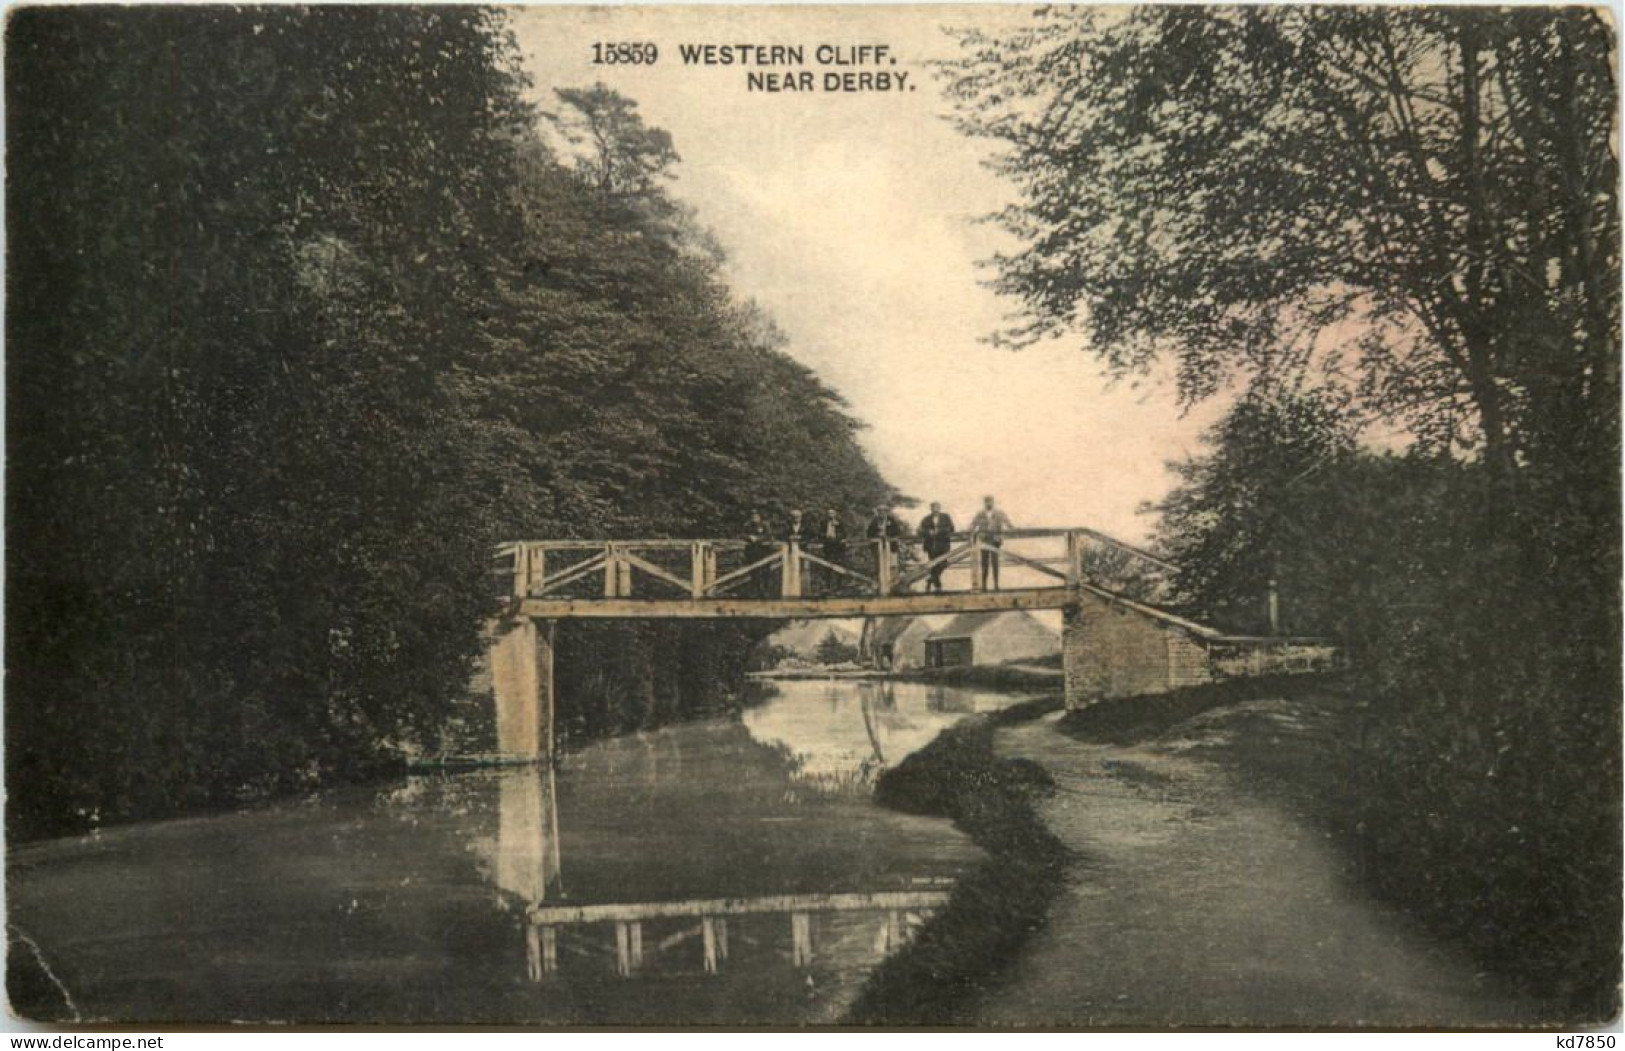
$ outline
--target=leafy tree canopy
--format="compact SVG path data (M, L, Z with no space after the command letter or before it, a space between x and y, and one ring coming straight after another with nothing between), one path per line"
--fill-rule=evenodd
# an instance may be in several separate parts
M867 506L887 489L856 443L856 424L829 388L783 354L780 336L721 281L717 250L663 187L677 156L667 133L644 125L632 102L600 87L558 93L564 127L591 149L558 142L532 106L502 16L478 7L34 8L8 20L8 511L8 776L13 830L28 833L231 801L364 773L408 746L433 747L457 712L491 604L491 545L517 536L727 536L759 501ZM572 721L596 733L678 714L725 684L748 648L750 629L695 626L572 631L558 672Z
M1022 322L1003 336L1016 344L1077 331L1119 372L1143 367L1158 353L1174 357L1185 398L1208 396L1232 378L1314 372L1356 394L1362 413L1403 421L1436 447L1477 448L1507 471L1524 458L1558 460L1599 439L1614 455L1618 396L1618 167L1613 149L1613 35L1601 14L1589 9L1368 8L1265 5L1248 7L1045 8L1028 27L1003 35L963 33L964 55L947 69L962 127L1005 147L998 165L1021 196L1001 217L1021 247L998 260L997 287L1023 304Z

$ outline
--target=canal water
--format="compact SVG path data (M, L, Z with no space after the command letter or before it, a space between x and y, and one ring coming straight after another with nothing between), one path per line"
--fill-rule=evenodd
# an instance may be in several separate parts
M418 1023L814 1024L836 1022L879 960L900 947L980 852L946 821L891 813L871 801L875 777L970 713L1002 707L1016 698L982 691L904 683L800 681L763 684L743 711L589 745L564 755L554 767L422 776L223 815L143 824L16 848L7 859L8 928L15 1009L37 1016L132 1021L258 1021Z

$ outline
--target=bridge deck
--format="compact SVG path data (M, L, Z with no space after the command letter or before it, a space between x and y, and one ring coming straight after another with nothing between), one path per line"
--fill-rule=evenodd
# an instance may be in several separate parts
M1056 609L1077 601L1079 588L1135 579L1143 585L1161 578L1171 567L1156 557L1087 529L1009 530L997 536L958 534L927 551L921 538L904 536L851 541L696 539L514 541L498 547L492 568L507 615L549 620L587 618L677 619L716 618L801 619Z
M707 598L586 598L544 597L519 599L512 607L513 614L541 619L618 618L644 619L709 618L804 619L992 611L1058 609L1078 600L1075 591L1064 586L987 591L782 598L711 597Z

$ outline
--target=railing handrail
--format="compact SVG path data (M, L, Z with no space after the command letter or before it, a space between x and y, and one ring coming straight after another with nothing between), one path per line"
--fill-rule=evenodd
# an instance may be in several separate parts
M775 535L759 542L737 537L716 538L712 537L627 539L611 538L596 540L558 539L505 541L498 546L499 552L505 553L517 545L543 550L596 550L612 545L625 548L652 548L687 549L698 543L716 546L741 547L754 543L788 543L788 538ZM1072 534L1080 534L1123 549L1145 559L1162 562L1158 557L1132 545L1085 527L1056 528L1036 527L1004 530L994 534L1005 540L1059 538ZM887 538L870 537L865 534L852 534L846 537L848 543L860 542L873 543L885 539L894 543L919 543L924 541L917 533ZM961 530L949 535L950 540L967 541L975 537L991 535L986 532Z
M1086 556L1091 545L1107 544L1153 566L1173 568L1155 557L1086 527L959 531L937 538L939 545L913 535L891 537L845 536L833 552L820 536L738 538L556 539L509 541L494 548L493 573L512 577L510 595L516 599L545 597L603 572L602 599L627 599L641 594L651 580L660 588L675 589L692 600L728 597L802 599L856 585L887 597L920 585L941 593L944 572L971 572L973 591L998 590L1000 563L1014 570L1036 571L1073 588L1091 579ZM1064 552L1058 554L1020 545L1031 540L1064 540ZM853 560L867 548L873 572L861 571ZM731 565L742 550L747 566ZM673 554L687 563L686 569L675 564Z

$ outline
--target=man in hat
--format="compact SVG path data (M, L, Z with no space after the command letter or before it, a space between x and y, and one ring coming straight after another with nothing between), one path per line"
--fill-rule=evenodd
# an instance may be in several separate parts
M950 516L943 512L939 502L931 502L930 512L920 523L918 532L928 562L946 555L951 548L955 526ZM942 579L946 564L937 564L930 567L928 578L928 589L938 593L943 592Z
M994 496L984 496L984 506L973 519L971 531L983 545L980 562L980 586L985 590L991 575L991 590L999 590L1000 548L1003 542L1003 534L1014 528L1010 520L1003 510L996 507Z
M774 553L774 548L771 528L760 510L753 510L744 530L745 548L745 565L752 565L769 557ZM747 592L755 597L762 598L772 597L776 591L773 585L771 570L759 567L750 574L747 581Z

